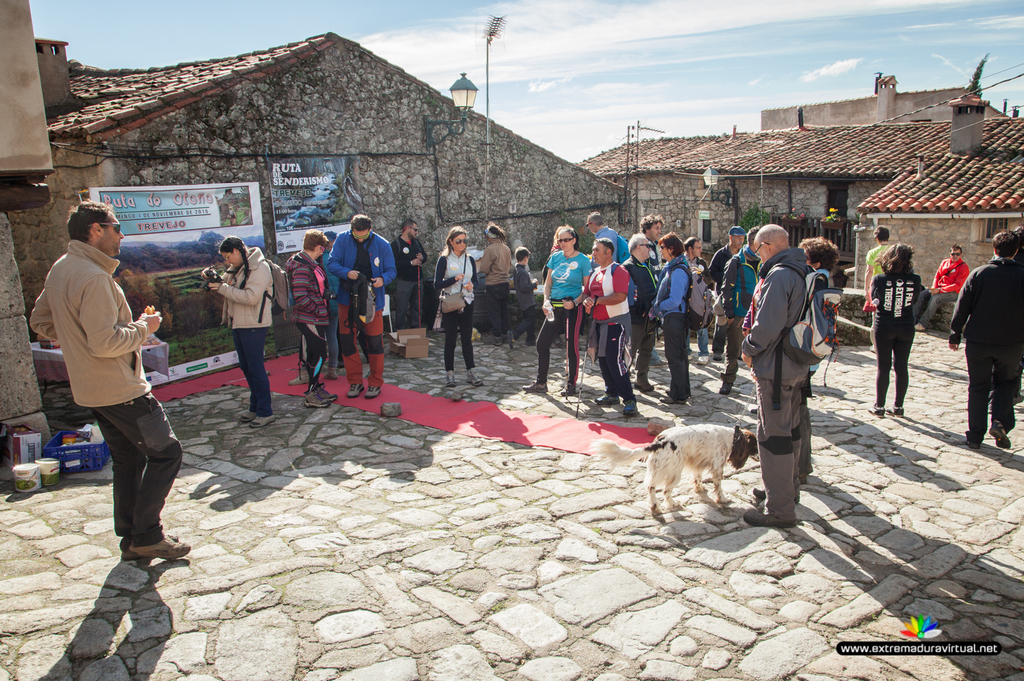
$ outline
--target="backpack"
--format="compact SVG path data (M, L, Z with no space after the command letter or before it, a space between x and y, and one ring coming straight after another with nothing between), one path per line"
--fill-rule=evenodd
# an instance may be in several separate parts
M270 289L264 292L264 299L261 305L260 319L262 319L263 311L266 301L270 300L272 304L272 313L284 315L286 319L290 318L295 305L295 301L291 294L290 278L285 270L271 260L267 259L265 261L270 268L272 276L272 285Z
M694 330L708 329L714 316L714 297L703 277L695 274L690 271L690 283L686 298L688 307L686 311L689 327Z
M616 261L620 264L624 263L629 258L628 243L621 234L617 234L616 255Z
M810 367L820 363L838 350L837 325L838 310L842 294L840 289L830 287L827 276L808 267L784 262L779 265L797 272L805 279L806 298L800 318L785 334L776 349L775 386L773 397L773 410L781 409L781 383L783 354L798 365Z
M629 281L626 301L631 309L634 307L636 303L638 295L635 283L632 278L632 276L629 276ZM610 276L614 276L614 272L623 265L613 262L609 272Z

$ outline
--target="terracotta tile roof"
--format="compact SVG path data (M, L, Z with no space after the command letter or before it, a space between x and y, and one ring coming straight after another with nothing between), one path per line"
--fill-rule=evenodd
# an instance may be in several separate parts
M48 120L51 138L89 134L98 139L112 138L207 96L232 88L243 80L253 80L271 74L318 53L343 39L330 33L283 46L232 57L139 70L104 70L80 66L70 71L70 86L72 93L87 104L83 109Z
M919 179L916 170L904 172L892 182L857 206L860 213L968 213L1024 211L1024 162L994 160L990 158L946 154L925 164L923 175Z
M916 157L920 154L936 157L949 150L949 122L921 122L881 125L813 126L802 129L795 128L710 137L666 138L641 141L639 173L675 172L701 174L711 165L723 175L760 175L763 166L764 174L790 177L872 179L890 179L907 169L916 166ZM622 176L626 162L625 147L621 146L579 163L582 167L603 176Z

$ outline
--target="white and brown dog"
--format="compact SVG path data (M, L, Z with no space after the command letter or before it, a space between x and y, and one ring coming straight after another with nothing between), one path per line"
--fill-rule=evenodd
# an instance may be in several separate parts
M756 434L738 427L707 424L669 428L660 433L652 443L641 448L629 450L607 439L596 440L591 447L592 452L607 459L615 466L638 460L647 462L645 485L648 490L652 514L660 515L655 489L662 489L670 512L681 507L671 496L684 471L692 472L694 479L694 492L703 500L711 502L702 482L704 472L710 470L713 478L716 502L720 505L725 503L721 486L724 467L727 461L736 469L740 469L750 457L757 458L758 450Z

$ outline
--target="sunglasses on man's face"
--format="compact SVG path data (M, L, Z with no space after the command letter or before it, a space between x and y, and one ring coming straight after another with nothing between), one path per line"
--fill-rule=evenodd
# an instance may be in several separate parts
M963 254L959 251L952 251L949 253L953 256L960 256Z
M114 227L115 231L120 234L121 232L121 225L118 221L114 223L97 223L103 226L110 226Z

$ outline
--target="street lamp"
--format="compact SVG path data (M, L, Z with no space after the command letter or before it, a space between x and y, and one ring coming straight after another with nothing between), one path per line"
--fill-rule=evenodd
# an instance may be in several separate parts
M461 118L454 120L442 120L424 119L427 149L433 152L439 144L452 135L459 135L463 133L468 119L468 110L474 106L478 88L466 77L466 73L462 73L460 78L450 88L454 106L461 111Z
M720 173L710 166L703 174L703 178L710 195L710 200L720 202L727 206L732 206L732 194L731 189L716 190L715 188L718 184Z

